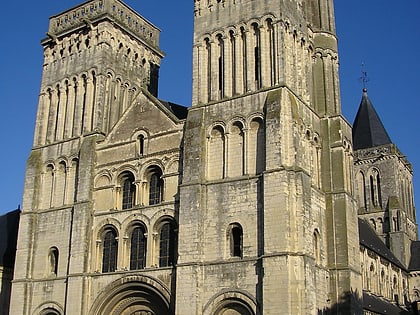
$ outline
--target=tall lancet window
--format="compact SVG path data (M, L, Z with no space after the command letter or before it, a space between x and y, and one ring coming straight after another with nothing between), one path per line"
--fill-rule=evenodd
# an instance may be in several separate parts
M222 99L224 96L224 82L225 84L224 71L225 66L224 63L224 42L221 34L217 35L218 49L219 49L218 54L218 89L219 99Z
M370 177L370 183L371 199L372 205L375 207L381 207L381 193L380 176L378 171L374 169Z
M207 77L206 75L207 83L207 97L209 102L212 98L212 86L211 88L212 83L211 76L212 72L211 61L211 52L212 54L210 41L207 37L205 40L205 44L207 56Z
M367 210L366 197L366 196L365 175L360 170L357 175L357 191L358 197L359 207L364 209L365 211Z
M231 86L232 90L231 94L233 97L236 93L236 46L235 35L233 31L230 31L229 33L229 37L231 48Z
M255 23L253 24L252 25L253 29L254 41L254 77L256 89L259 89L261 86L261 60L260 41L261 43L259 26Z
M275 84L277 79L277 75L276 71L277 71L276 67L276 63L275 36L274 27L271 19L267 19L266 22L266 26L268 34L269 50L269 57L271 78L271 85Z
M241 31L242 49L242 60L243 86L243 90L246 91L248 90L247 77L247 49L246 36L246 32L244 28L243 27L239 30Z

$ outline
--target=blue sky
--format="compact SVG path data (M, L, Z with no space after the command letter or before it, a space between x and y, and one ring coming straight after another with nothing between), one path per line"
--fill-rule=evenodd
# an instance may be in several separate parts
M377 0L336 0L335 6L337 31L339 39L341 94L343 115L352 123L361 99L362 85L359 79L361 75L361 64L364 63L370 80L367 85L369 96L381 118L391 138L412 163L415 171L414 182L417 207L420 207L420 138L418 134L420 122L420 0L406 0L401 2ZM45 37L48 27L48 17L83 2L75 0L38 0L36 1L6 1L2 5L3 12L0 27L2 31L0 67L2 74L0 83L0 96L2 112L0 128L0 143L3 149L0 155L0 163L3 167L0 178L0 189L1 193L0 214L15 209L21 203L26 159L31 149L37 102L40 84L42 60L43 56L40 40ZM159 93L160 98L186 105L191 104L191 59L193 12L193 0L172 1L168 0L129 0L125 2L161 29L161 48L167 54L161 66Z

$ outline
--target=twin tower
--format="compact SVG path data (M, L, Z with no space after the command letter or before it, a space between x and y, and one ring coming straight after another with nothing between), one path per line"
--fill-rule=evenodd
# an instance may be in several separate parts
M159 30L120 0L91 0L50 18L48 36L42 42L44 53L43 72L33 147L28 160L10 314L113 314L196 315L319 314L333 308L341 314L359 314L362 288L356 201L353 195L352 128L341 115L339 89L337 44L332 0L194 0L193 87L192 106L188 108L158 99L158 74L163 53L159 47Z

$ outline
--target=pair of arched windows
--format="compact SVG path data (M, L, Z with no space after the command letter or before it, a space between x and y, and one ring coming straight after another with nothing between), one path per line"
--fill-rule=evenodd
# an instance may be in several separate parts
M137 270L146 268L147 252L147 235L146 228L140 224L135 226L131 231L129 248L130 252L129 267L130 270ZM159 248L158 265L160 267L167 267L175 265L175 242L176 238L174 225L172 222L166 221L160 227L158 244ZM112 227L109 227L104 231L102 243L102 272L105 273L117 271L119 239L116 229Z
M361 170L357 176L357 182L358 196L359 206L363 208L368 212L368 199L370 202L370 206L375 208L383 206L382 205L381 184L380 175L378 170L374 169L371 173L369 177L369 181L367 186L365 175Z
M162 171L158 166L149 168L146 174L146 183L145 188L141 187L137 187L134 175L130 172L125 172L120 175L120 185L121 189L120 198L121 209L128 209L133 208L136 204L151 205L155 205L161 203L163 199L163 194L164 182L162 178ZM140 198L137 197L137 191L141 192L140 193Z

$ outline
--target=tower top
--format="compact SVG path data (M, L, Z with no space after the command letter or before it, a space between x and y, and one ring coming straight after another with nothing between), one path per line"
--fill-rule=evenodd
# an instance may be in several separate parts
M362 98L353 126L353 146L354 150L370 148L387 144L391 144L392 142L388 134L370 100L367 93L367 89L364 87Z
M104 19L111 20L134 36L146 42L154 48L159 48L159 40L160 30L147 20L141 16L126 4L118 0L90 0L50 18L49 28L47 33L49 37L58 37L66 34L86 25L89 25Z

